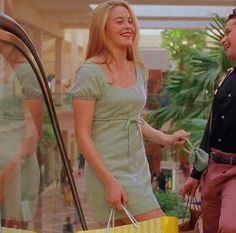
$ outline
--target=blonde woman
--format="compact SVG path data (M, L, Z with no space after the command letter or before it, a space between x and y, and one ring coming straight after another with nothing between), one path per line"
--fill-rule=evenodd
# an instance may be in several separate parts
M178 131L170 135L165 134L153 128L141 118L141 114L146 102L146 90L147 77L145 68L138 54L138 26L137 19L126 2L113 0L101 3L94 11L92 17L86 59L78 71L73 90L73 108L75 116L75 131L78 145L86 160L85 172L88 190L89 201L95 220L102 224L107 221L112 207L115 211L116 225L121 225L129 223L127 217L122 209L122 204L128 208L138 221L150 219L164 215L152 191L150 172L144 149L143 137L155 143L163 145L172 145L178 143L183 143L185 137L190 135L183 130Z

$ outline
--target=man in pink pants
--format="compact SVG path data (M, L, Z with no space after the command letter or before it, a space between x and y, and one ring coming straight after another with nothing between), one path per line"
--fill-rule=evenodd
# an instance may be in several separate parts
M209 118L201 144L201 148L210 154L210 158L207 170L200 172L194 168L193 169L190 176L184 185L183 190L183 195L187 194L193 196L194 196L200 182L201 198L201 205L203 217L203 227L204 233L236 233L236 67L230 69L221 85L217 88L213 102L212 109L212 114ZM233 60L236 60L236 9L229 16L226 23L224 32L225 34L221 42L225 49L228 57Z

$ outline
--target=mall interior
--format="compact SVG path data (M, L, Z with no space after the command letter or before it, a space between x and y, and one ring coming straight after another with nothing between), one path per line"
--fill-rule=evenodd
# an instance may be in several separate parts
M83 172L84 161L76 144L73 114L71 107L70 91L74 80L76 71L83 61L86 50L90 17L93 10L103 0L0 0L0 11L15 20L26 33L36 50L44 71L46 90L48 98L52 100L53 107L46 101L46 106L44 114L43 139L37 147L36 155L39 166L38 180L34 176L35 171L30 171L24 176L31 177L31 183L25 185L37 186L32 191L29 187L26 192L32 193L36 192L34 200L30 202L19 201L2 204L8 198L0 196L0 213L2 228L2 232L17 232L6 230L11 228L27 229L31 232L42 233L53 233L66 232L65 227L67 223L72 224L75 232L84 229L91 229L99 227L93 219L87 202L86 187ZM158 107L153 99L158 98L159 93L166 75L172 64L170 53L167 49L161 47L161 32L166 29L204 29L212 23L212 17L216 14L224 18L235 8L235 0L128 0L138 18L140 29L140 53L149 74L148 93L149 100L144 111L144 116ZM179 194L181 186L186 178L178 160L171 158L165 159L160 146L146 142L145 147L152 176L158 176L161 170L169 177L169 190ZM2 41L13 48L17 56L29 63L29 59L9 40L5 36L6 32L0 32L0 35L4 35L4 39L0 39L0 49L1 53L0 62L1 77L0 88L0 115L4 118L4 105L9 104L6 100L10 93L5 94L6 85L10 83L4 81L7 73L8 80L12 79L12 73L16 72L5 58L1 48ZM20 139L15 137L23 123L18 119L12 126L8 120L0 126L1 134L0 147L7 151L17 152L17 146L12 138ZM23 209L21 214L24 219L20 224L14 219L9 223L4 220L4 216L8 213L7 208L13 209L17 212L18 205ZM8 191L13 198L19 198L20 194L11 186ZM18 99L13 102L10 110L15 111L21 109ZM13 84L16 89L11 98L16 97L19 84ZM4 192L3 185L0 174L0 192ZM16 187L24 186L16 178ZM35 70L31 68L32 77L36 79ZM24 178L22 164L19 176ZM0 172L5 168L0 164ZM169 128L167 123L163 129ZM1 31L6 31L1 25ZM31 205L30 209L27 205Z

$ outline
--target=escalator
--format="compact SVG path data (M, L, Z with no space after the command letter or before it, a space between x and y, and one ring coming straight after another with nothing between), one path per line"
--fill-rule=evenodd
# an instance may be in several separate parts
M74 231L87 229L87 227L68 156L66 151L46 77L42 64L36 51L31 41L23 29L12 19L4 14L0 14L0 214L1 232L14 232L13 229L23 229L16 232L56 233L63 232L70 232L66 229L67 223L74 224Z

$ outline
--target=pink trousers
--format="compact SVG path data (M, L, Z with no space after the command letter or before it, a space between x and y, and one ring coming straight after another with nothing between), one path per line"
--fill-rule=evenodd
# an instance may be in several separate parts
M202 175L200 183L201 197L201 207L203 215L203 225L204 233L236 233L236 166L234 165L220 164L213 161L210 161L209 165L205 173Z

